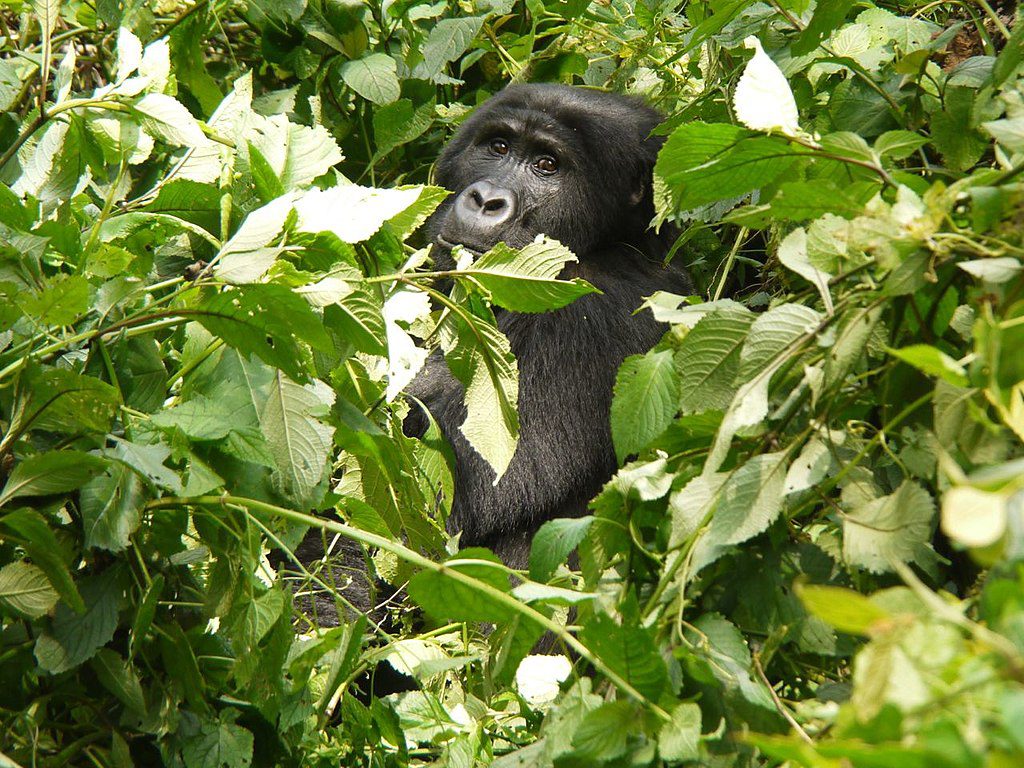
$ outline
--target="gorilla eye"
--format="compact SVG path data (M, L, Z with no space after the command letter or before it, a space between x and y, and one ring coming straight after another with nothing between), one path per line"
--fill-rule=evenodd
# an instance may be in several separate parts
M491 151L498 155L503 156L509 153L509 144L505 139L497 138L491 141L489 146Z
M558 168L558 164L555 158L548 156L542 156L536 160L535 165L538 171L546 175L554 174Z

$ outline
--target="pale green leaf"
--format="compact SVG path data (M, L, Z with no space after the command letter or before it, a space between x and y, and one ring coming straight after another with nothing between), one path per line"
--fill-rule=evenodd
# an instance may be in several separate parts
M576 257L557 241L541 236L517 252L502 242L481 256L471 266L459 272L478 283L489 292L494 303L516 312L541 312L559 308L596 289L580 279L560 280L556 278L567 263L577 261Z
M887 619L889 614L865 596L852 590L840 587L811 585L797 583L795 592L809 612L823 620L837 630L851 634L868 635L874 625Z
M139 114L142 124L146 131L172 145L179 146L199 146L209 142L196 120L182 104L172 97L159 93L151 93L145 95L133 104L133 110Z
M30 618L37 618L47 613L56 605L59 595L51 584L42 570L36 566L22 561L15 561L4 566L0 571L0 605Z
M287 498L299 505L315 503L314 493L325 479L334 430L321 419L334 401L333 390L317 380L303 387L278 373L274 379L265 404L259 415L259 422L277 466L274 476L275 487Z
M892 572L895 563L911 563L921 558L930 544L932 523L935 513L935 505L930 493L913 481L906 479L894 493L862 503L847 512L843 517L843 556L847 563L877 573Z
M348 185L333 187L325 190L311 189L300 196L294 204L298 217L298 228L308 232L331 232L344 242L357 243L369 239L385 222L401 213L418 201L422 187L413 187L402 189L377 189Z

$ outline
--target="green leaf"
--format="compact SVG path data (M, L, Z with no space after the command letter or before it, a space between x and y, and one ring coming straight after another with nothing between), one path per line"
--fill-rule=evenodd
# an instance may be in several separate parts
M507 338L497 327L488 309L477 310L485 317L467 311L470 305L464 304L461 313L451 313L438 329L446 361L452 373L464 386L467 416L459 430L494 470L497 479L503 475L512 459L518 442L519 422L517 410L518 396L518 367Z
M119 552L128 546L131 534L138 528L143 506L147 498L142 481L132 469L123 464L113 464L104 474L91 480L83 486L80 495L80 504L84 534L84 543L86 547L105 549L112 552Z
M298 341L305 341L315 348L325 350L330 348L330 341L319 319L311 310L308 303L283 286L266 284L242 286L212 294L198 305L199 322L213 334L244 354L254 354L268 364L281 370L294 380L303 381L307 378L304 353Z
M181 752L186 768L249 768L253 759L254 738L250 731L226 719L221 721L211 721L203 722L197 733L191 735L184 741Z
M679 376L680 408L685 413L696 413L708 410L724 410L732 400L736 390L735 381L739 369L740 351L754 317L749 311L722 309L707 315L696 324L683 341L675 355L675 364Z
M658 651L649 629L642 626L637 615L638 610L634 604L626 603L620 624L606 614L597 614L586 623L580 633L580 640L611 669L629 682L644 696L651 700L657 701L663 690L667 679L666 665Z
M75 613L63 603L58 604L51 631L38 636L35 647L35 655L41 667L53 675L72 669L92 657L96 651L112 639L117 624L121 590L116 569L110 569L100 575L83 577L78 583L86 609L83 614Z
M663 350L630 357L625 360L617 373L611 410L611 430L617 457L621 463L627 456L637 453L665 431L671 422L678 409L680 384L675 368L672 350Z
M409 596L421 607L435 618L459 621L478 621L505 622L517 615L511 608L495 600L492 596L472 586L458 582L446 575L444 571L424 570L413 576L408 585ZM452 570L470 577L482 584L506 594L510 592L508 572L497 557L487 550L480 548L470 548L459 552L457 556L445 562L445 570ZM464 560L483 561L469 563L459 562Z
M434 26L421 50L423 64L414 70L413 76L432 80L438 77L448 62L453 61L462 55L479 32L484 22L484 17L444 18Z
M283 191L289 192L306 186L344 159L335 137L322 125L307 126L291 122L283 115L275 115L268 118L256 119L257 130L246 133L247 145L257 148L256 159L249 157L250 171L256 180L258 176L269 186L276 188L267 175L268 169L275 175Z
M52 609L59 599L59 595L40 568L23 561L15 561L0 568L0 605L29 618L39 618Z
M696 760L700 757L699 746L702 719L700 707L694 703L685 702L678 705L672 712L672 720L661 727L658 738L658 751L664 761L683 761Z
M470 267L460 272L479 284L490 293L492 301L502 307L516 312L542 312L563 307L583 295L596 292L595 288L581 279L561 280L556 278L567 263L577 261L576 257L557 241L542 237L518 251L500 243L477 259Z
M102 648L92 659L90 665L103 686L109 691L132 713L139 717L146 715L145 696L139 678L130 663L121 658L113 649Z
M142 125L146 131L169 144L177 146L199 146L209 142L195 119L185 106L172 97L159 93L150 93L145 95L132 105L134 112L138 113Z
M54 432L85 432L106 433L109 429L121 403L119 391L109 384L91 376L84 376L64 368L45 368L32 366L24 375L22 390L29 397L20 407L19 417L32 419L30 428Z
M304 387L277 373L266 393L266 400L259 414L260 429L277 467L273 480L276 490L299 507L309 506L317 502L317 490L326 479L334 429L316 417L325 415L334 401L334 391L318 380Z
M627 699L604 704L586 715L573 736L573 745L579 758L592 764L613 760L622 756L626 753L628 741L635 732L637 716L637 705Z
M874 151L880 156L888 156L895 160L901 160L908 157L921 147L928 143L928 138L913 132L902 130L892 130L881 134L874 142Z
M655 168L655 175L666 184L675 210L691 209L708 203L740 196L772 182L790 168L798 156L783 139L768 137L731 125L694 122L681 125L672 133L661 150Z
M43 496L67 492L76 489L107 466L107 462L102 458L78 451L56 451L31 456L19 462L11 473L0 495L0 508L13 499L25 496Z
M53 531L39 513L29 508L20 508L0 517L0 531L4 533L4 538L20 546L46 575L59 594L62 600L77 612L83 612L85 608L82 598L69 572L64 553Z
M395 60L383 53L372 53L358 60L345 62L338 70L343 81L359 95L376 104L384 105L396 101L400 94L400 87Z
M843 516L843 558L850 564L877 573L892 572L895 564L922 561L930 547L932 523L935 515L935 504L929 492L911 480L905 480L893 494L861 503Z
M46 35L52 34L59 18L59 13L61 4L61 0L32 0L31 5L33 11L39 19L40 26L44 31Z
M408 143L422 135L433 123L435 111L435 102L431 100L414 108L412 101L404 98L375 110L373 116L373 131L376 148L374 158L381 158L398 147Z
M41 323L58 326L71 324L88 310L90 298L90 285L83 277L76 275L58 277L41 292L24 296L19 303L25 314L36 319Z
M967 386L968 382L966 370L961 365L937 348L924 344L918 344L898 349L888 349L889 354L913 366L927 375L939 377L956 386Z
M548 521L538 529L533 538L529 559L529 570L530 578L539 582L545 582L552 576L560 565L566 562L569 555L583 539L594 520L593 516L578 518L561 518Z
M840 587L812 585L797 583L794 590L808 611L838 630L846 633L866 636L870 634L873 626L889 618L888 612L874 603L867 597L850 589Z
M967 170L978 161L989 145L976 129L975 104L976 91L970 88L950 87L944 91L944 108L932 114L931 130L932 142L942 155L946 163L952 170L961 171Z
M800 56L810 53L844 21L848 12L854 4L854 0L817 0L811 20L791 47L793 55Z
M1019 22L1013 25L1010 37L996 59L992 73L992 86L998 86L1005 82L1013 73L1017 71L1024 59L1024 28Z

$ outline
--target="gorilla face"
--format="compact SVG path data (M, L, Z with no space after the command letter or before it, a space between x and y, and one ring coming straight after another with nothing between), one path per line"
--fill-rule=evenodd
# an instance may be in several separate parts
M542 233L560 241L583 259L597 247L639 241L653 215L649 175L660 142L647 136L659 120L659 115L637 101L597 91L556 85L511 86L495 96L464 122L438 161L435 180L454 193L433 216L427 229L433 242L445 252L457 244L481 253L500 241L520 248Z

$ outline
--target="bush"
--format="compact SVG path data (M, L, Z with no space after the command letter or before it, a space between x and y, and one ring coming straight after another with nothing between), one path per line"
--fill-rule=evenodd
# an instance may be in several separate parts
M93 3L9 0L0 14L0 609L0 764L15 766L481 765L1014 766L1024 761L1024 185L1024 31L1011 4L691 3L555 0L364 4L327 0ZM512 573L484 549L450 553L443 524L452 492L448 454L435 429L421 441L403 437L401 390L439 342L474 394L468 406L484 457L500 469L515 450L516 364L489 308L559 307L590 289L557 276L572 254L553 240L494 252L456 273L453 299L438 292L416 230L446 194L429 183L429 167L452 128L479 102L511 80L559 81L640 93L668 115L655 178L660 222L681 227L674 255L692 270L701 292L689 298L656 293L644 306L671 327L655 350L627 360L617 378L611 428L623 466L580 520L552 520L536 535L528 573ZM391 633L363 618L302 635L293 628L292 596L266 561L270 548L294 548L310 525L365 546L371 571L407 589L428 620L398 622ZM421 689L376 699L361 695L357 680L382 660L416 677ZM544 631L574 660L527 656ZM311 565L310 588L331 578Z

